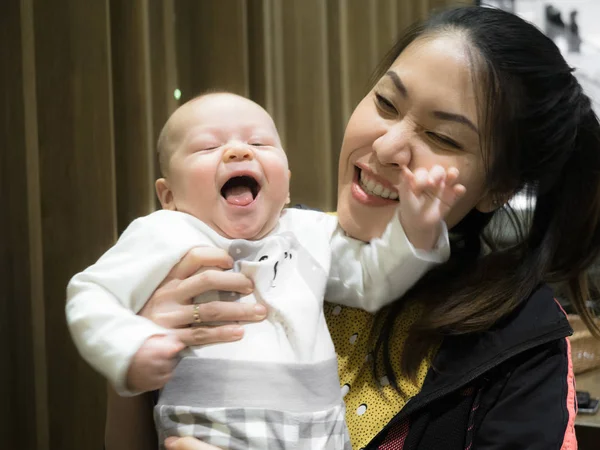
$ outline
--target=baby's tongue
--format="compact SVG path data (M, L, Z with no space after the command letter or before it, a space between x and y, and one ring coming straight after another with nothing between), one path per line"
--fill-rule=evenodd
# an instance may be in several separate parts
M239 206L245 206L249 204L253 201L253 196L251 190L248 186L234 186L227 189L224 193L225 198L228 203Z

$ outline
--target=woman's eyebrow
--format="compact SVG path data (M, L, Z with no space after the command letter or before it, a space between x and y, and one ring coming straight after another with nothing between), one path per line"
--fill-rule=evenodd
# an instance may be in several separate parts
M464 124L468 126L474 131L478 134L478 130L474 123L466 117L460 114L451 113L443 111L433 111L433 115L437 118L442 120L458 122ZM396 72L389 70L386 74L392 81L397 89L403 97L407 98L409 96L408 91L406 87Z
M458 122L466 125L478 134L478 128L466 117L462 115L458 114L441 111L433 111L433 115L437 118L442 120Z
M390 70L385 74L390 77L396 87L403 97L408 97L408 91L398 75L393 71Z

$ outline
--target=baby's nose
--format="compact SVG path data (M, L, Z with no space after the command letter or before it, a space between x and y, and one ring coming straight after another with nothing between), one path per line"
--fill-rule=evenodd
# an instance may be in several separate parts
M253 160L253 155L251 150L240 146L235 146L227 149L223 154L223 162L237 162L247 160Z

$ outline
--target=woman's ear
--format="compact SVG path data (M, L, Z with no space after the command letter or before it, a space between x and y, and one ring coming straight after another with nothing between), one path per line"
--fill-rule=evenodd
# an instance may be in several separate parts
M163 209L176 211L173 193L166 178L158 178L155 183L155 188L157 196L160 202Z
M514 192L506 193L498 193L490 191L480 200L475 207L479 211L483 213L489 213L498 209L504 206L513 196Z
M493 211L498 208L498 205L497 200L495 200L491 195L487 195L481 199L479 203L476 204L475 208L479 211L483 213L489 213Z

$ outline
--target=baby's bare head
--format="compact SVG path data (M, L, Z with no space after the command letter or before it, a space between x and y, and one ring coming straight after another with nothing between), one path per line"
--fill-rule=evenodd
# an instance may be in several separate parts
M254 109L254 117L258 120L264 121L267 127L272 129L276 136L280 145L280 139L274 123L268 112L262 107L251 100L239 95L225 91L210 91L193 98L176 109L166 122L161 131L157 143L157 153L159 166L162 176L167 177L169 172L169 164L174 151L182 142L186 134L191 128L202 124L198 112L200 111L204 112L224 102L228 102L233 106L237 104ZM218 122L213 125L218 128Z
M159 157L164 177L156 180L156 192L163 208L187 213L199 219L223 236L233 239L260 239L273 229L285 204L289 201L289 182L290 176L288 161L275 126L270 116L262 107L243 97L228 93L209 93L196 98L179 107L169 119L162 130L158 145Z

